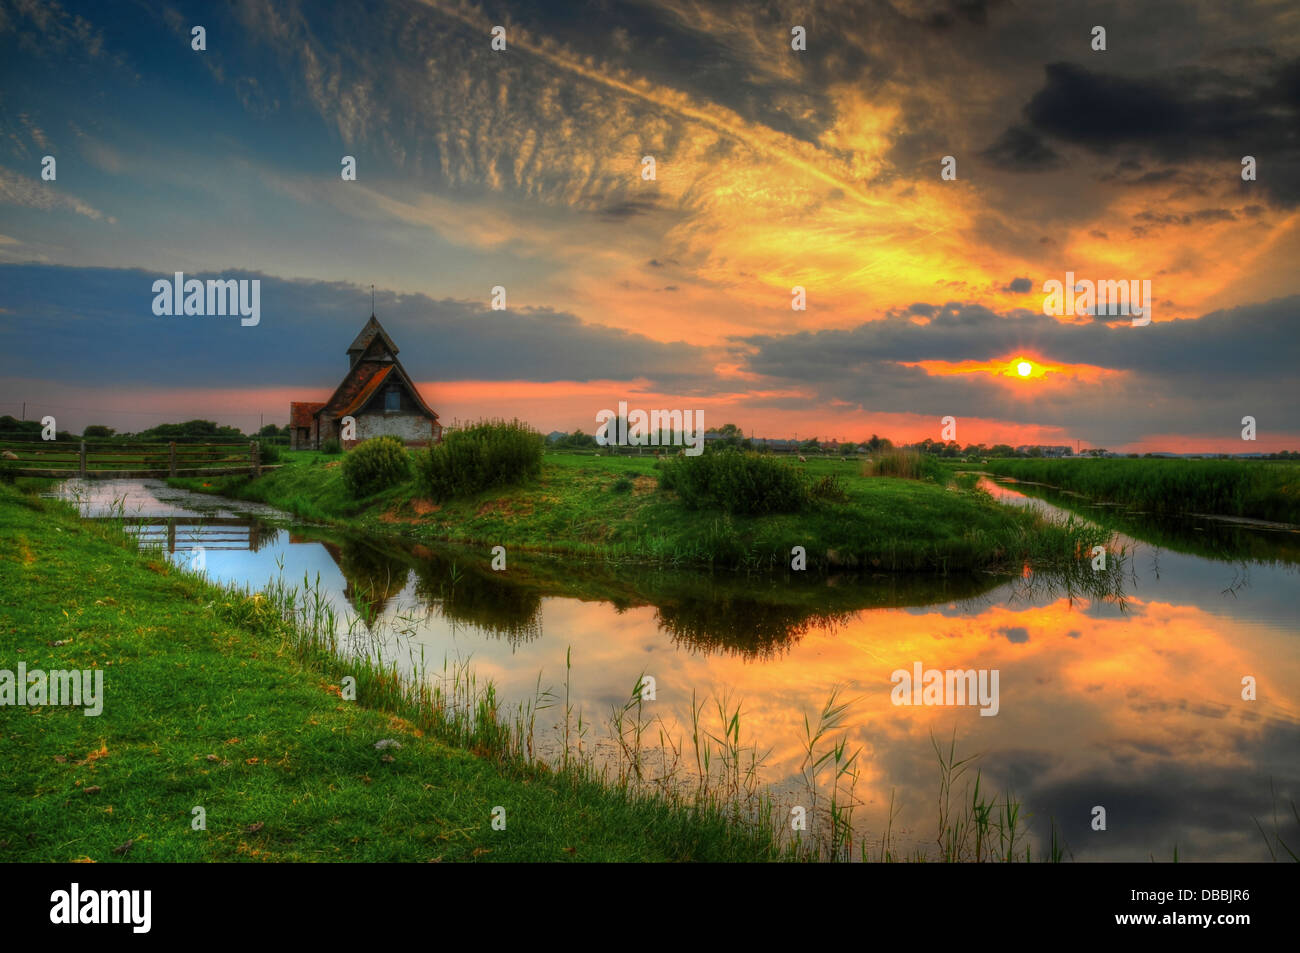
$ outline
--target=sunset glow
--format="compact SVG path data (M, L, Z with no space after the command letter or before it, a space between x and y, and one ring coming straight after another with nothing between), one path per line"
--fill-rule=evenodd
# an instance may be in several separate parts
M1119 372L1093 365L1056 363L1038 360L1032 361L1018 356L1005 359L954 362L938 361L904 362L903 366L920 368L929 376L940 377L963 375L979 375L994 378L1009 378L1016 381L1073 382L1093 383L1108 377L1115 377Z
M160 423L172 414L160 395L174 387L295 395L333 387L339 352L373 308L399 343L409 372L452 395L470 419L504 407L542 431L588 429L606 394L637 386L761 436L885 434L890 420L915 417L919 429L890 438L934 437L945 414L994 423L1013 445L1047 432L1073 444L1154 449L1240 440L1230 424L1249 412L1264 420L1251 452L1300 445L1285 357L1300 328L1300 227L1289 155L1259 158L1259 181L1241 178L1241 157L1287 139L1296 119L1278 57L1214 62L1198 30L1232 50L1262 50L1278 36L1247 18L1203 11L1145 41L1139 67L1062 40L1075 26L1051 4L954 14L911 8L831 13L837 45L789 49L789 25L768 6L647 3L642 16L604 4L582 21L538 9L515 10L509 54L484 59L477 52L497 15L469 6L378 4L376 12L251 0L214 11L207 26L223 43L174 64L154 55L184 40L179 19L139 15L127 30L102 9L0 18L16 111L0 135L0 322L42 328L40 338L10 334L0 350L0 414L60 403L60 427ZM158 319L138 303L152 280L179 272L207 279L261 276L265 317L255 329L197 316ZM1096 281L1151 280L1153 326L1044 313L1044 282L1070 273ZM286 403L240 400L202 408L200 415L243 427L287 420ZM58 53L82 43L102 106L89 124L81 89L63 81ZM1241 143L1209 116L1221 88L1236 89L1239 123L1260 133ZM1172 119L1151 134L1105 116L1137 101ZM1147 38L1155 12L1117 10L1110 30ZM1008 380L1061 398L1007 403ZM164 125L146 88L166 88L173 106ZM40 160L57 152L61 177L43 181ZM273 370L247 354L294 356ZM340 179L340 156L356 160L355 179ZM504 309L488 303L494 286L509 290Z
M241 937L283 932L284 911L329 942L405 915L395 863L418 863L438 907L474 927L485 904L559 935L627 936L638 902L620 864L643 865L652 890L667 863L761 879L756 923L846 907L819 882L836 880L863 942L931 946L1022 937L1124 936L1130 926L1211 927L1212 939L1253 939L1236 927L1288 922L1290 891L1257 887L1300 845L1300 5L1279 0L1042 0L583 0L0 0L0 740L0 859L30 868L7 926L82 925L191 937L226 921ZM786 891L769 870L783 862L827 871ZM535 862L549 891L491 888ZM565 923L558 902L581 896L583 871L602 883ZM157 863L161 877L115 877L116 863ZM447 864L486 865L469 880Z

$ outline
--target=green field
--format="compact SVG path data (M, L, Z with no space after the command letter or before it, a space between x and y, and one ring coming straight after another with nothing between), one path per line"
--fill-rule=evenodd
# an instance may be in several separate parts
M554 772L504 755L489 731L450 727L436 706L413 704L386 671L309 648L282 619L272 594L238 595L174 568L159 553L137 552L132 538L110 523L80 521L68 507L0 486L0 669L102 670L105 696L102 715L86 717L81 708L0 705L0 739L6 762L0 777L0 861L101 861L762 860L776 854L769 830L730 824L713 811L652 801L575 774ZM344 701L338 688L345 673L357 676L358 702ZM506 829L492 829L492 810L505 807ZM206 812L206 830L192 830L195 806ZM375 749L383 738L399 742L400 748Z
M1250 518L1300 524L1300 464L1285 462L1154 458L1124 459L993 459L981 467L989 472L1072 491L1099 501L1128 504L1145 511L1160 514L1193 513Z
M508 551L559 553L609 561L664 565L762 569L789 567L793 546L805 547L809 569L945 572L1020 569L1026 561L1043 569L1076 564L1080 553L1105 542L1109 534L1093 527L1058 525L1029 512L999 505L972 489L923 481L861 476L858 461L814 460L798 465L814 480L831 473L841 476L847 495L846 502L821 502L804 512L753 516L684 508L673 492L659 489L653 457L546 454L540 480L526 486L492 490L441 504L422 499L414 480L360 501L347 497L336 456L302 452L284 454L282 468L261 477L181 478L168 481L175 486L268 503L301 516L424 541L477 546L505 546Z

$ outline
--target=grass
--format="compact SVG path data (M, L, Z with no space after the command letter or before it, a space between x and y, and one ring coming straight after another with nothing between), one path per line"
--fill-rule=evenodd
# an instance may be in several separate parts
M1088 496L1095 500L1130 505L1157 514L1194 513L1250 518L1300 524L1300 465L1284 462L1228 460L1126 459L993 459L983 466L987 471L1025 481L1042 483Z
M936 457L911 450L892 450L867 459L862 466L862 475L872 477L894 477L904 479L944 482L945 471Z
M725 695L693 702L689 738L671 738L658 716L647 718L642 675L607 720L618 757L612 774L591 759L593 723L571 705L567 670L563 694L541 688L511 711L467 668L444 669L440 677L412 679L367 651L352 655L342 646L362 630L355 617L344 632L318 585L290 587L280 579L256 594L220 587L172 565L159 551L137 550L122 518L82 522L66 504L36 497L39 480L0 488L0 668L98 669L106 673L104 714L87 718L77 708L0 706L0 738L7 760L0 782L0 859L24 861L662 861L846 860L983 862L1060 861L1068 854L1054 826L1045 851L1033 856L1022 806L1014 796L989 797L971 759L933 742L940 772L936 849L901 850L894 839L894 804L878 841L863 839L854 822L860 752L847 746L849 704L833 691L815 720L805 718L804 773L811 791L808 836L782 829L785 817L761 786L765 752L744 737L743 705ZM539 761L534 737L539 711L561 708L564 753L558 765ZM1274 817L1272 837L1256 822L1273 856L1294 856ZM203 808L206 829L195 829L195 807ZM504 808L506 828L492 827Z
M422 696L382 666L360 660L345 662L321 643L323 607L285 620L286 590L251 595L220 588L170 565L160 553L140 552L118 526L80 521L67 508L0 485L0 668L103 669L106 703L98 718L65 707L0 707L0 731L6 764L0 779L0 859L15 861L91 861L763 860L773 856L773 838L754 825L740 825L706 808L675 807L636 792L499 754L511 725L494 711L490 689L453 672L448 688L425 688ZM357 677L357 702L342 699L342 677ZM506 807L507 829L493 830L492 810ZM192 830L195 806L206 811L206 831ZM376 750L384 738L401 744Z
M1108 529L1171 551L1185 553L1223 562L1239 562L1243 560L1268 564L1300 564L1300 534L1226 520L1187 520L1176 517L1158 518L1137 513L1127 507L1110 504L1094 504L1079 494L1035 483L1022 483L1015 486L1017 492L1076 513ZM969 478L978 479L978 473L958 474L958 479Z
M509 551L560 554L610 562L758 570L790 568L794 546L805 548L808 569L913 572L1019 571L1026 563L1041 569L1063 568L1076 562L1095 545L1105 545L1110 534L1082 523L1056 524L1033 513L999 505L971 489L903 479L859 477L854 462L819 460L797 465L814 484L830 477L843 502L823 498L803 512L753 515L684 507L674 492L658 488L653 458L547 454L538 480L528 486L491 490L439 504L421 497L414 481L358 501L346 495L336 459L313 452L286 453L284 467L255 480L245 477L174 479L171 485L267 503L304 517L417 540L475 547L505 546Z

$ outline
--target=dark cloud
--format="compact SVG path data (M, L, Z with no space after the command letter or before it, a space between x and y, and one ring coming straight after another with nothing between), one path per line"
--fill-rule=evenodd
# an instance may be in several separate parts
M1165 163L1189 164L1210 157L1230 161L1252 154L1260 161L1259 186L1277 202L1291 207L1300 201L1300 58L1267 69L1235 73L1193 66L1153 78L1102 73L1071 63L1047 64L1045 85L1026 103L1022 113L1029 130L1022 123L1012 124L986 155L1006 161L1023 160L1018 169L1031 170L1043 167L1044 150L1051 151L1036 138L1042 135L1101 155L1132 146ZM1173 176L1172 169L1148 173L1144 181L1159 181ZM1136 160L1129 158L1120 163L1120 171Z
M655 200L646 198L634 198L617 201L604 206L600 211L601 216L609 220L623 220L650 213L657 209L658 205Z
M1219 208L1197 210L1189 213L1179 214L1158 213L1150 211L1143 211L1134 216L1136 220L1155 225L1190 225L1196 223L1223 221L1236 221L1236 216L1231 210Z
M1300 296L1210 313L1196 320L1159 321L1161 295L1154 284L1156 323L1135 329L1129 320L1102 315L1087 324L1064 324L1038 311L1020 310L1000 314L980 305L955 302L932 308L928 325L914 323L917 305L851 329L751 337L738 340L737 355L750 371L815 390L822 403L841 401L874 412L903 412L939 416L957 412L1018 423L1065 427L1079 437L1111 447L1153 434L1238 433L1244 413L1272 420L1279 431L1294 432L1296 388L1278 388L1278 380L1294 380L1295 341L1300 339ZM1112 376L1058 390L1043 388L1026 401L1026 392L991 379L987 374L931 375L906 363L990 361L1021 352L1033 353L1048 363L1095 366L1115 372Z
M1033 284L1032 280L1026 277L1017 277L1004 287L1004 291L1015 293L1027 293L1033 288Z
M928 29L940 32L944 32L963 24L978 27L988 26L988 13L991 8L1001 5L997 0L947 0L943 8L934 11L925 16L922 22Z
M9 311L0 325L0 377L37 377L74 384L115 384L140 387L330 386L346 367L345 350L370 313L369 291L342 283L286 280L248 272L226 272L218 277L261 280L261 321L256 327L241 327L238 317L157 317L152 312L152 281L173 276L145 271L32 265L0 265L1 306ZM707 374L710 366L696 347L683 343L665 343L612 328L586 324L570 314L546 309L491 310L486 303L379 291L374 308L400 349L403 364L418 380L564 380L629 379L653 373L657 380L686 382L689 376ZM186 278L212 278L214 274L186 274Z
M982 151L980 156L1005 168L1017 171L1044 171L1059 166L1063 159L1043 141L1032 129L1022 125L1008 127L994 144Z

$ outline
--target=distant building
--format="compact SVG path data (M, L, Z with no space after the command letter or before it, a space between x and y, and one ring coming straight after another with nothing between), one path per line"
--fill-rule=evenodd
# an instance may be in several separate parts
M290 402L290 449L319 449L323 441L337 437L347 449L364 440L383 435L398 436L409 446L424 446L441 440L443 431L438 416L421 397L414 383L397 358L398 349L373 314L347 350L349 358L349 371L326 402ZM349 416L356 420L355 439L342 440L343 418Z
M1061 457L1073 455L1073 448L1067 445L1050 446L1034 445L1022 445L1015 448L1016 453L1022 455L1029 455L1031 451L1037 450L1045 457Z

